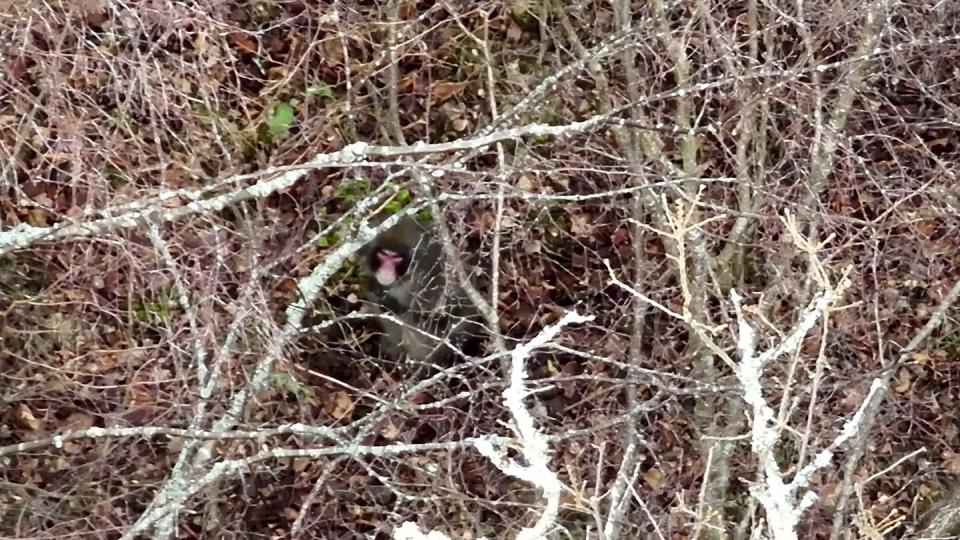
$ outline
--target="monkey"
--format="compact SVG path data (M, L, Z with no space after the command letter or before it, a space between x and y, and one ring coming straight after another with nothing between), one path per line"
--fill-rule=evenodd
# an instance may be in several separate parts
M379 314L388 314L397 318L402 324L385 319L379 320L384 333L380 346L391 358L398 359L405 354L411 360L435 364L450 357L453 351L435 338L459 345L469 330L477 330L479 326L478 314L461 289L447 277L442 249L431 226L406 215L394 226L383 232L359 250L359 264L363 277L364 296Z
M386 308L395 315L402 315L412 308L420 310L430 308L428 300L437 298L442 279L442 251L440 246L433 238L429 227L413 217L405 216L396 225L380 234L360 250L361 264L366 280L364 287L367 299Z

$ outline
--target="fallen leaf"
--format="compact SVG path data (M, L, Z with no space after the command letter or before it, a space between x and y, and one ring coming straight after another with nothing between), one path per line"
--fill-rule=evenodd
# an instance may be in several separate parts
M414 92L421 92L426 86L424 79L420 76L418 72L411 72L410 74L400 79L397 83L397 92L404 94Z
M915 225L916 229L924 236L929 237L933 235L936 231L939 225L938 221L934 219L927 219L919 221Z
M256 43L249 34L237 32L232 32L229 37L230 41L242 51L247 53L254 54L257 52L257 45Z
M511 22L506 34L507 40L513 42L518 42L521 38L523 34L523 30L520 26L513 22Z
M12 419L16 426L32 431L38 431L42 429L42 425L38 419L34 415L29 407L24 404L18 404L13 410Z
M944 462L943 466L946 471L952 474L960 474L960 454L948 454Z
M45 211L38 208L34 208L29 211L27 215L27 222L31 225L37 227L46 227L48 224Z
M75 455L84 448L77 443L73 441L68 441L63 443L62 449L65 454L70 455Z
M405 20L413 18L417 13L417 5L416 1L412 0L408 0L400 4L398 8L398 15L400 20Z
M615 230L611 238L611 241L614 246L618 246L624 244L629 240L629 236L627 230L624 228L619 228Z
M466 82L439 82L432 86L430 95L434 104L442 104L461 92L466 88L467 84Z
M571 232L576 235L581 235L589 233L590 230L589 221L586 215L581 214L572 216L571 221Z
M900 370L897 376L896 385L895 383L894 390L900 394L904 394L909 391L912 385L912 378L910 373L906 370Z
M80 431L88 429L94 425L94 418L88 414L82 413L73 413L66 418L61 424L62 429L73 431Z
M461 133L465 131L470 125L470 121L466 118L460 115L460 117L453 119L451 123L451 126L456 132Z
M525 174L520 176L517 182L517 187L522 190L527 191L533 191L537 188L532 178L528 175Z
M332 394L326 404L327 413L336 420L341 420L352 412L354 404L347 393L343 391L337 391Z
M385 439L389 441L394 441L400 436L400 432L397 426L392 422L388 420L385 425L380 428L379 431L380 435Z
M646 484L652 489L659 489L662 483L664 475L660 470L654 467L648 470L643 474L643 478Z
M99 14L103 12L108 8L106 0L80 0L77 4L82 14L87 17Z

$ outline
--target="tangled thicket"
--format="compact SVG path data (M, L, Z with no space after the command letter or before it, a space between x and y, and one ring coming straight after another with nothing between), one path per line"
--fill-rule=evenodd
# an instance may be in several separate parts
M541 516L542 487L511 476L473 446L486 436L519 437L503 400L505 354L574 310L594 320L561 328L554 341L525 358L530 409L552 452L548 464L564 484L552 535L579 538L746 538L770 516L749 490L765 468L750 439L751 418L736 371L738 325L730 290L745 296L743 312L766 348L779 344L817 294L849 279L849 287L795 350L763 366L763 398L774 407L779 431L773 457L788 479L832 443L878 381L885 383L860 433L809 479L818 499L799 519L800 538L903 537L930 525L960 498L950 494L960 469L958 309L949 297L960 278L960 6L946 1L678 2L346 2L0 1L0 408L0 537L118 537L136 532L202 537L385 538L407 520L458 538L509 538ZM447 229L495 316L490 338L467 359L433 374L377 358L374 322L358 315L359 280L348 256L358 221L383 204L390 210L426 208Z

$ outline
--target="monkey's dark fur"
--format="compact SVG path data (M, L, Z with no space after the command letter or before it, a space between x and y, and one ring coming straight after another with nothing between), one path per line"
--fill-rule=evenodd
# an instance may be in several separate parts
M386 353L396 359L405 355L411 360L434 364L449 357L452 351L442 340L459 346L467 329L477 330L477 313L455 280L448 279L441 245L435 238L432 227L410 217L404 217L393 227L382 233L359 251L360 263L364 279L365 299L375 305L379 313L393 315L403 324L381 319L384 336L381 343Z

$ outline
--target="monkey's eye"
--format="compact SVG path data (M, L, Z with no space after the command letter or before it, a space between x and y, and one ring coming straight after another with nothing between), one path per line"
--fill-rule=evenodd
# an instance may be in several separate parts
M375 257L375 278L381 286L389 286L396 282L399 277L404 271L403 267L405 258L396 252L385 249L376 250Z

